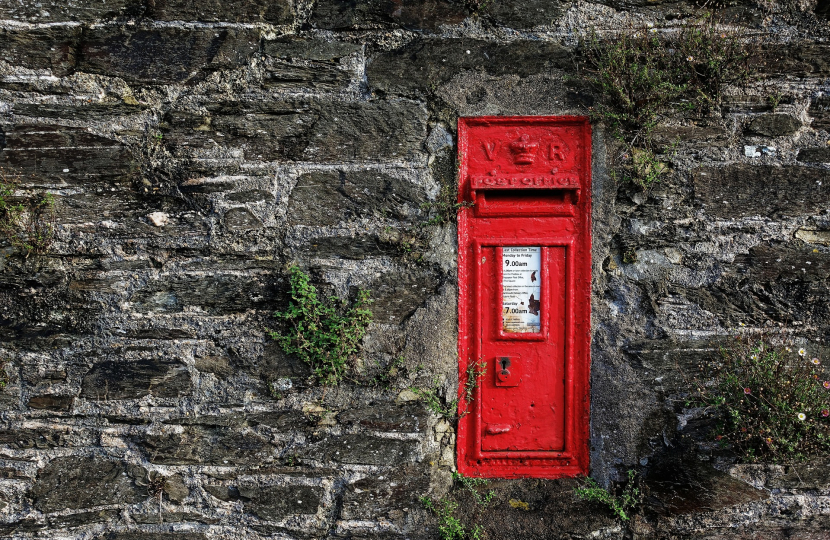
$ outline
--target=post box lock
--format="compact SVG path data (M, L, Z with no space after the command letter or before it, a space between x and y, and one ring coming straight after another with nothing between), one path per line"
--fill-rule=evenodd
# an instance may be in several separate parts
M510 357L504 356L495 358L495 368L494 370L496 378L495 385L502 387L514 387L518 386L520 381L519 364L517 357Z

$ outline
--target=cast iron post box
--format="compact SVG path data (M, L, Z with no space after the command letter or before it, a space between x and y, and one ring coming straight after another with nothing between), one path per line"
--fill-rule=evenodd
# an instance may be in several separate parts
M459 119L459 202L466 203L459 211L459 414L457 467L461 473L472 476L554 478L588 473L590 302L591 272L591 133L586 117L480 117ZM470 365L485 365L487 371L479 377L470 402L466 402Z

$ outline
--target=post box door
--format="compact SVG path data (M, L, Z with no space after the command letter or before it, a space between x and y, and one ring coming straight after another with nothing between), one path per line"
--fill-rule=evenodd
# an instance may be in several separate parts
M590 124L582 117L481 117L459 119L459 202L464 203L459 211L459 381L458 470L467 475L491 477L529 477L554 478L588 473L589 367L591 262L590 251Z
M562 451L564 447L564 382L565 326L559 323L564 320L565 247L527 246L481 247L482 281L480 300L481 326L481 356L488 364L485 377L480 381L481 449L485 451Z

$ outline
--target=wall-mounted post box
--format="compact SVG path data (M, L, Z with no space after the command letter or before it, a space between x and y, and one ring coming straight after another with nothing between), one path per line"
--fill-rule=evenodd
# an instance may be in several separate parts
M459 202L474 202L459 209L459 344L460 410L467 411L458 422L457 463L459 471L470 476L554 478L588 473L591 250L591 131L587 119L580 117L482 117L458 119L459 175ZM478 380L470 403L463 404L469 365L484 364L487 370Z

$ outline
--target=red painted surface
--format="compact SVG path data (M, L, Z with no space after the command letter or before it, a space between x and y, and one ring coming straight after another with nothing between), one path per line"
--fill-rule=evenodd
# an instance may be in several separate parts
M475 201L475 205L460 208L458 224L459 249L459 409L471 411L458 421L458 471L470 476L555 478L589 473L589 369L591 260L591 137L589 121L582 117L480 117L458 119L460 173L458 202ZM539 277L540 299L530 298L531 312L540 317L529 332L517 333L505 321L502 303L504 268L512 263L503 256L503 247L541 247L541 269ZM463 401L468 365L486 361L487 371L479 380L472 402L465 407Z

